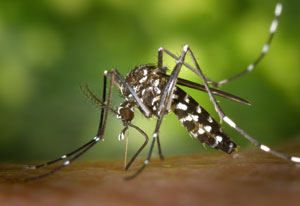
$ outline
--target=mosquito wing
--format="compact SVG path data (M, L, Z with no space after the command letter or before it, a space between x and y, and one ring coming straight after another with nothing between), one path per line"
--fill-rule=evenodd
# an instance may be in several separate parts
M241 103L248 105L251 105L250 101L249 103L248 101L236 96L223 91L211 88L210 87L211 92L216 95L227 99ZM207 91L204 85L199 84L191 81L180 78L178 78L177 84L180 85L195 89L202 91L207 92ZM169 77L169 75L166 75L164 76Z

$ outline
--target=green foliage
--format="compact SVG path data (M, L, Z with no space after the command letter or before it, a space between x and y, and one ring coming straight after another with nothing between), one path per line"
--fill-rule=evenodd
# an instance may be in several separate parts
M183 45L188 44L194 51L205 74L216 80L228 77L240 71L255 59L267 37L276 1L245 1L230 0L224 1L210 0L161 1L83 0L57 0L35 1L12 0L0 2L0 150L0 160L28 160L51 159L74 149L94 136L98 125L99 113L82 95L79 88L80 83L88 83L99 95L102 88L102 74L105 69L116 68L124 75L137 65L156 62L157 50L161 45L179 55ZM248 99L253 105L249 107L218 98L226 113L242 127L261 142L272 144L282 142L299 134L300 98L300 46L299 36L300 2L295 0L283 2L283 13L269 53L257 68L250 74L224 87L224 90ZM170 115L165 118L161 131L162 147L166 155L172 155L205 151L200 144L189 136L174 115ZM123 124L110 114L105 140L88 153L87 157L108 158L122 157L125 143L119 143L117 138ZM141 126L151 137L156 119L148 120L137 114L134 122ZM201 104L217 117L206 95L198 91L188 90ZM131 155L142 144L143 138L130 130L129 146ZM248 144L240 135L230 129L226 128L231 137L240 145ZM185 69L182 76L198 82L201 80ZM172 67L175 62L171 59L166 57L166 65ZM118 105L121 100L115 91L114 105Z

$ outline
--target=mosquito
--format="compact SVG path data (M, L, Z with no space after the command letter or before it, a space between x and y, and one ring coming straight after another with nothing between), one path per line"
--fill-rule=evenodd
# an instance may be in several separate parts
M275 16L270 26L268 39L263 46L260 53L253 63L249 64L243 71L232 77L221 81L214 81L204 75L191 49L188 45L184 46L180 56L177 56L168 50L162 47L158 48L158 60L157 65L151 65L147 64L138 66L129 72L125 78L115 69L108 71L104 71L103 90L102 100L100 99L91 91L87 85L82 88L85 95L92 101L101 107L100 122L96 136L82 146L75 150L56 159L43 164L28 167L34 169L48 166L63 160L63 163L47 173L28 179L29 180L36 180L47 176L67 166L86 152L101 140L104 139L108 116L109 111L113 113L122 121L124 128L120 133L119 138L123 138L128 129L132 128L138 131L145 139L145 141L126 166L124 170L128 170L134 161L147 144L149 140L148 135L140 128L132 123L136 108L147 118L155 116L157 120L148 154L146 159L141 167L133 174L124 178L128 180L132 179L139 175L146 167L150 162L155 143L157 143L158 151L160 159L164 159L162 152L159 135L161 124L165 116L172 110L182 124L190 134L201 142L215 149L220 150L228 154L233 153L236 149L237 145L226 135L221 126L223 121L263 151L270 153L280 158L291 161L296 163L300 163L300 157L289 156L276 151L267 146L260 143L249 135L243 130L237 126L235 122L225 115L215 98L214 95L220 96L237 102L250 105L248 101L223 91L211 88L209 84L218 88L252 71L268 52L270 44L276 31L279 19L282 9L282 3L277 3L275 10ZM195 89L202 91L207 92L212 103L220 119L220 125L212 116L178 85ZM184 79L178 77L180 71L183 66L188 68L201 78L203 85ZM115 111L111 106L112 92L114 84L120 89L121 93L125 99ZM163 55L165 54L176 60L176 64L173 69L170 75L167 74L167 69L163 64ZM185 58L188 53L191 57L193 66L185 62ZM108 78L111 82L108 84Z

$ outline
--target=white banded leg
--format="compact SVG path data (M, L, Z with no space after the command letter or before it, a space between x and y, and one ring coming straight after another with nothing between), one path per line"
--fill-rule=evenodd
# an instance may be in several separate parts
M107 101L106 106L102 107L101 111L99 127L97 132L97 136L92 139L92 140L76 150L70 153L69 153L69 157L73 156L72 157L64 162L63 164L53 169L48 172L38 176L26 179L25 181L31 181L40 179L48 176L54 173L67 166L86 152L96 144L100 140L104 138L104 133L110 107L111 98L112 94L113 84L116 83L114 79L114 75L111 75L110 78L111 79L110 84ZM53 161L51 161L45 164L40 165L40 167L46 166L67 158L68 154L64 155L57 159ZM107 83L106 76L107 72L105 72L104 79L103 96L102 102L103 104L106 100L106 81ZM30 167L34 169L39 167L36 166L34 167Z
M129 168L140 153L145 147L147 144L149 139L148 136L143 130L136 126L130 123L127 125L135 129L141 134L145 137L145 141L141 147L139 149L134 155L131 159L127 165L125 165L125 170L128 170Z
M300 157L290 156L283 154L274 150L273 150L267 146L259 143L259 142L250 136L236 125L232 120L223 113L220 107L216 101L211 93L210 89L207 85L203 74L191 50L189 49L188 49L191 55L197 69L195 72L201 77L203 81L207 91L211 98L210 97L211 100L214 104L215 108L219 115L221 119L223 119L226 123L237 131L247 139L262 150L266 152L268 152L276 156L284 159L289 160L293 162L300 163ZM276 13L280 13L280 9L277 9ZM169 53L170 52L164 49L164 50L168 55Z
M283 4L279 3L276 5L275 12L275 17L272 22L270 27L269 34L268 38L265 44L263 45L262 50L260 54L255 61L247 66L244 71L241 72L230 78L222 80L218 82L214 81L207 77L205 77L205 78L209 84L211 84L216 87L220 87L248 73L254 69L257 64L261 61L268 51L272 40L277 28L282 9L282 5ZM167 50L161 47L160 49L159 47L159 58L162 62L162 58L161 53L164 52L166 53L173 58L179 61L179 57ZM196 69L192 66L189 64L184 62L183 65L190 69L196 73L197 73Z
M269 31L269 35L267 40L263 46L261 52L257 58L250 64L245 68L245 70L237 74L230 78L222 80L217 82L212 80L208 78L206 78L208 82L209 83L216 87L220 87L234 80L239 78L244 75L252 71L263 58L266 54L268 51L272 40L277 28L279 20L282 10L282 4L277 2L274 13L275 16L271 24Z
M214 105L215 109L219 116L221 122L225 115L224 113L218 104L213 95L210 88L209 88L207 83L206 78L203 73L192 51L187 44L186 46L185 44L184 49L185 51L190 53L191 56L196 69L186 64L183 60L182 64L186 66L194 72L199 76L200 76L204 85L205 89L207 92L210 98L210 100ZM159 50L159 52L164 52L173 58L177 60L177 62L180 62L180 59L179 59L172 53L166 49L165 49L161 47ZM171 74L169 79L171 79L172 79L172 75ZM168 84L171 81L169 80ZM177 74L176 79L178 75L179 74ZM175 80L172 81L176 82Z
M67 154L63 155L60 157L56 159L42 164L36 165L34 165L26 166L27 169L36 169L48 166L60 161L65 160L63 159L67 159L71 157L85 148L90 145L94 143L94 142L98 142L99 141L99 137L94 137L94 138L79 148Z
M253 138L240 128L229 118L226 115L223 119L226 123L237 131L243 136L255 145L265 152L271 153L272 154L280 158L297 163L300 163L300 157L286 155L277 151L272 149L269 147L260 143L255 139Z
M146 167L149 163L150 162L153 149L156 140L159 139L159 131L165 112L166 111L170 109L169 107L170 107L174 90L178 76L179 73L184 61L186 55L188 51L189 47L186 45L185 47L184 45L181 55L176 64L165 87L161 96L160 105L158 109L159 118L158 118L152 140L147 158L144 162L143 166L136 172L132 175L125 178L125 180L130 180L138 176ZM160 50L163 51L163 48Z

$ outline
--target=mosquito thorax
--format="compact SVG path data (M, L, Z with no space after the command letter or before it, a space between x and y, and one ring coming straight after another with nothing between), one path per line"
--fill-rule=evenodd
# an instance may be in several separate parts
M126 83L130 86L141 100L144 105L150 110L151 115L159 116L157 112L160 102L161 95L167 83L167 79L164 75L166 70L165 68L160 68L156 66L148 65L141 65L134 68L125 78ZM122 94L125 98L126 106L131 107L138 106L132 95L130 93L123 85L120 88Z

